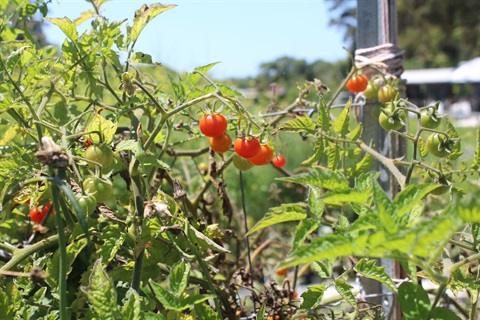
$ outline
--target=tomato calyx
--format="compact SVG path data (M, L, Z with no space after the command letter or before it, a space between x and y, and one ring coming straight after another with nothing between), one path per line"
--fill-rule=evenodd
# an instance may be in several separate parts
M389 102L383 109L382 107L379 117L379 123L382 128L388 131L394 130L398 130L404 126L406 121L407 112L405 110L398 108L397 104L393 102Z
M448 157L452 153L454 149L456 144L459 140L458 138L453 139L449 137L445 134L435 132L429 135L427 139L426 146L427 150L433 155L437 157L442 158Z

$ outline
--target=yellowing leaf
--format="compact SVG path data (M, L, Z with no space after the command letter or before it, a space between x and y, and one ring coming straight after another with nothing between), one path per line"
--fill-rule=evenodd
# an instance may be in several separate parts
M3 146L4 146L9 142L15 138L21 131L21 129L19 125L18 124L14 124L7 129L0 141L0 145Z
M88 136L91 140L93 144L100 144L100 142L107 143L107 144L112 141L117 128L117 124L105 118L98 114L96 114L92 120L86 128L85 131L89 133ZM102 137L100 140L100 133Z
M143 29L149 22L159 14L165 11L175 7L177 5L164 5L157 3L148 6L144 5L139 9L135 12L134 23L131 32L130 36L132 41L135 42Z
M54 24L59 27L62 31L70 40L75 41L78 39L78 34L77 32L75 23L70 20L69 18L65 17L63 18L44 18L44 20L48 21Z

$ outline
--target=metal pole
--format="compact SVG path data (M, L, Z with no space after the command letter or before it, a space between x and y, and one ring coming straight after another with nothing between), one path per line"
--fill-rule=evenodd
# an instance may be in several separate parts
M372 47L386 43L396 43L396 30L397 32L396 19L395 0L357 0L357 20L356 41L358 49ZM373 118L371 110L375 107L375 103L367 103L363 109L361 120L364 128L363 135L367 144L373 142L377 151L386 156L397 156L401 151L396 148L402 145L393 139L389 133L381 128L377 119ZM361 282L366 294L380 295L366 300L370 302L382 305L382 310L387 319L401 320L401 312L395 297L387 287L375 281L371 281L362 278ZM374 168L380 172L379 182L386 193L393 197L396 193L395 186L392 182L392 178L387 170L377 162ZM400 270L398 262L387 259L379 259L378 263L385 267L385 271L393 278L400 278Z

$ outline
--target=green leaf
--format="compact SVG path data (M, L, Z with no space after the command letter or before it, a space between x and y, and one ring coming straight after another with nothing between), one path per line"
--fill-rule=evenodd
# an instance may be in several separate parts
M465 222L476 223L480 222L480 210L479 208L475 206L476 207L465 208L467 207L458 207L458 213L459 215Z
M449 308L441 307L436 307L431 311L429 320L460 320L462 319L453 312L454 311L447 309Z
M202 76L198 73L197 73L194 72L187 75L187 79L192 87L195 86L198 82L198 81L202 79ZM194 69L195 71L199 71L200 73L205 74L212 68L216 65L220 63L219 62L215 62L207 65L201 66Z
M276 179L281 181L302 184L317 186L326 189L339 192L349 192L350 190L349 184L345 177L341 173L328 169L318 167L308 171L308 172L293 176L289 177L279 178Z
M217 252L224 253L230 253L230 251L209 238L207 236L196 229L191 225L189 227L188 235L192 243L196 243L201 247L205 249L210 249Z
M101 319L116 319L120 318L120 313L117 304L117 294L113 282L102 267L101 259L98 259L95 263L89 279L89 287L81 287L81 291L85 293L95 313L100 316Z
M321 285L316 285L307 287L307 290L301 295L303 299L303 301L300 307L302 309L308 309L306 310L314 309L320 304L323 297L323 295L327 287L323 284L319 284Z
M170 284L170 288L178 299L187 286L191 265L182 261L175 266L171 271L169 276Z
M415 320L424 319L428 319L428 315L431 307L430 302L428 295L421 285L417 285L409 282L405 282L400 285L398 292L398 297L400 305L404 315L405 319L409 320L410 319Z
M338 165L340 162L340 150L338 146L334 143L328 143L327 153L328 161L328 168L331 169L336 169Z
M330 192L324 195L321 199L325 204L330 205L335 205L340 206L345 204L354 203L359 203L361 204L366 202L370 198L370 194L362 192L354 191L342 193Z
M178 301L178 306L176 310L178 311L182 311L186 309L190 308L195 305L199 304L209 299L217 298L216 297L216 296L212 294L195 294L197 295L193 295L186 297L183 298Z
M374 159L372 155L370 154L365 154L365 156L359 161L355 164L355 174L357 175L362 173L366 173L373 168L374 163Z
M265 317L266 301L264 301L259 309L258 313L257 314L256 320L268 320Z
M71 267L76 258L81 252L87 244L87 238L83 238L72 242L68 245L66 249L67 257L67 275L72 271ZM59 259L59 251L57 250L54 254L52 259L48 263L46 272L50 275L46 281L49 285L54 286L58 285L58 279L60 263Z
M101 140L106 144L111 143L116 132L117 127L117 123L114 123L97 113L92 120L85 129L86 132L96 132L86 135L91 139L92 143L97 145L100 144ZM101 134L101 139L100 137Z
M116 145L115 150L117 151L121 151L125 150L134 151L137 149L137 141L132 139L128 139L130 140L123 140Z
M335 288L340 295L353 307L354 307L356 311L358 308L355 297L351 290L354 287L342 280L340 280L336 279L334 283Z
M316 128L315 124L309 116L305 115L306 116L299 116L289 121L284 122L277 126L272 132L274 135L277 131L298 132L304 132L308 134L316 134Z
M479 168L480 166L480 126L477 127L476 140L476 145L473 162L471 166L471 168L475 170Z
M426 148L426 144L424 139L421 137L419 137L418 142L418 146L420 153L420 155L422 159L426 157L427 157L428 153L428 149Z
M309 213L313 214L316 218L320 219L323 215L325 206L325 204L321 199L322 195L319 189L313 186L311 186L308 191L308 207Z
M132 56L130 60L131 63L136 63L151 64L153 63L152 58L153 57L149 54L148 54L141 52L135 52Z
M349 100L342 111L333 124L332 128L334 132L338 133L341 137L345 137L349 132L349 124L350 110L352 101L350 98Z
M331 122L331 116L328 110L327 109L324 99L321 99L320 101L318 113L319 114L318 119L318 126L327 132L330 132Z
M325 153L324 143L324 139L322 138L316 138L314 142L314 144L313 149L314 153L311 157L307 159L302 162L302 165L311 165L317 162Z
M363 132L363 128L361 124L359 123L356 128L351 131L348 135L348 138L353 141L355 141L361 138L362 132Z
M397 292L397 288L396 288L395 284L391 278L384 270L384 266L376 266L376 260L368 260L363 258L355 265L354 269L359 273L363 275L364 277L376 280L382 283L392 290L393 292Z
M312 267L317 273L321 278L329 278L332 276L333 270L333 265L330 260L327 259L326 262L318 261L313 261L311 265L312 265Z
M293 253L299 246L303 244L303 243L307 237L309 235L319 227L319 225L315 220L311 219L304 219L303 221L302 219L296 229L294 238L291 251Z
M140 319L141 309L141 303L140 298L138 294L134 289L130 288L127 292L126 297L127 300L125 304L121 309L120 311L121 313L122 319Z
M195 304L194 309L198 320L199 319L219 320L223 320L219 318L218 313L214 310L207 304L197 303L199 304Z
M302 206L294 204L283 204L278 207L270 208L269 210L261 220L256 223L254 227L249 230L246 235L247 236L253 233L266 227L280 223L291 221L302 220L306 218L307 214L305 210Z
M135 42L143 29L147 24L159 14L172 8L176 7L176 5L162 5L158 3L156 3L149 5L144 5L139 9L135 11L134 22L133 26L130 31L130 37L133 42Z
M401 217L410 211L420 203L422 199L426 197L429 193L438 186L429 184L427 185L410 185L400 192L395 198L393 202L395 211L397 216Z
M77 32L75 23L70 20L70 19L66 17L62 18L51 18L45 17L43 19L52 23L59 27L62 31L71 41L75 42L78 38L78 34Z
M161 303L162 303L163 307L170 310L177 310L178 306L178 301L179 299L171 292L165 288L155 282L154 281L153 279L149 279L149 284L152 291L156 299Z
M99 238L103 241L102 245L98 247L97 253L102 259L103 266L106 267L112 260L116 255L118 251L121 247L125 240L127 235L120 228L119 224L108 224L102 231Z

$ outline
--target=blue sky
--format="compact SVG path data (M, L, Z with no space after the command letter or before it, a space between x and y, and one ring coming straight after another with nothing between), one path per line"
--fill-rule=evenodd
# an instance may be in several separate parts
M333 62L348 56L343 49L342 34L337 28L328 26L329 16L327 3L322 0L273 1L265 0L250 1L216 0L185 1L173 0L161 4L174 4L178 6L161 14L148 24L141 34L136 46L136 50L151 54L154 60L178 71L192 71L195 67L218 61L222 62L213 68L210 73L218 78L255 76L259 70L259 65L264 62L269 62L283 56L287 56L312 62L319 59ZM135 10L145 3L155 3L151 1L120 0L111 0L104 3L102 14L112 21L128 18L131 25ZM48 17L68 17L73 20L82 12L92 7L88 2L79 0L65 0L51 4ZM45 28L50 43L61 44L65 38L59 29L53 25ZM81 25L80 31L89 28L89 21Z

